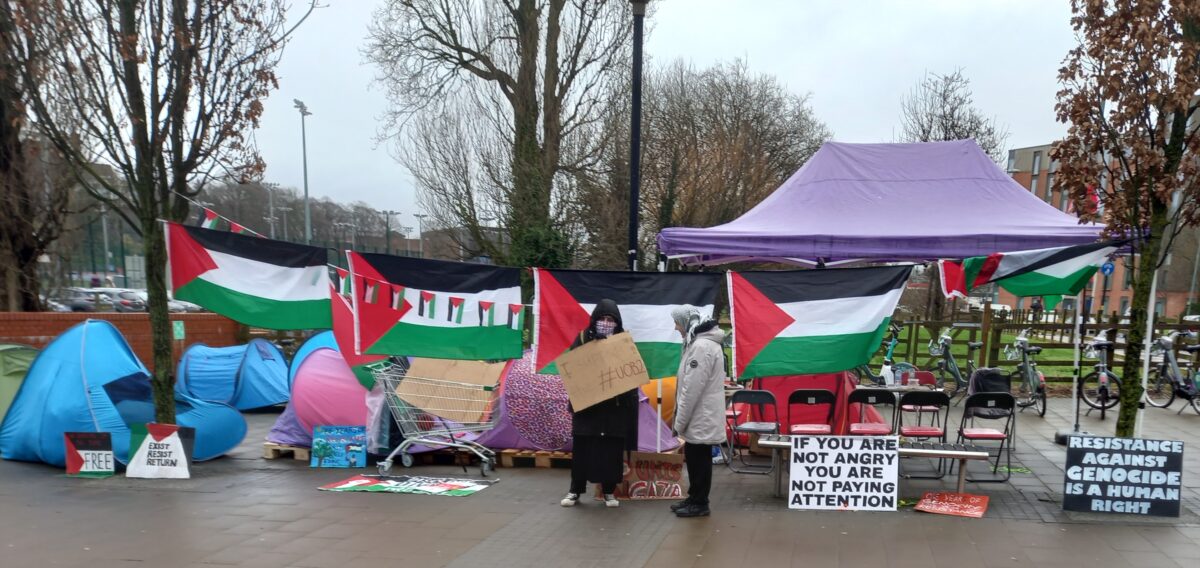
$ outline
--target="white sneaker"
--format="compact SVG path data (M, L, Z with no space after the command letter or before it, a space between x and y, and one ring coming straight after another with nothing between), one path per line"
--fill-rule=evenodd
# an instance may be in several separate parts
M560 501L560 505L564 507L572 507L576 505L579 501L580 495L576 493L569 493Z
M614 508L619 507L619 502L614 495L610 494L605 494L604 497L605 506L610 508Z

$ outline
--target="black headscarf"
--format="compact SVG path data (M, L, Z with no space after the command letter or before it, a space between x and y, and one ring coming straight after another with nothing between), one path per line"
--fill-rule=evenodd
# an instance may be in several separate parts
M616 326L612 334L620 333L624 331L622 318L617 303L610 299L602 299L597 304L592 313L588 326L581 339L576 341L576 345L590 341L599 337L596 333L596 324L599 319L604 316L612 317L616 322Z

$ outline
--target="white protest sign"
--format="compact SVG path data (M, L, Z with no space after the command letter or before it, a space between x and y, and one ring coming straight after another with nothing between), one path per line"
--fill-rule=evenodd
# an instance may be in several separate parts
M190 478L190 465L195 429L187 427L180 427L176 425L148 423L149 424L135 424L130 427L131 434L130 455L126 470L126 477L135 478L162 478L185 479Z
M898 436L876 437L792 436L792 444L789 509L893 511L897 510L898 448Z

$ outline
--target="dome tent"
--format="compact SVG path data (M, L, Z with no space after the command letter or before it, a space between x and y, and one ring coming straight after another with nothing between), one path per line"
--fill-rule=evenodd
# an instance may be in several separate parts
M129 456L130 424L154 422L154 407L149 372L137 358L119 331L109 321L87 320L72 327L53 340L34 360L0 428L0 457L12 460L42 462L61 467L65 465L64 432L111 432L114 457L124 464ZM201 401L176 392L176 418L179 425L195 429L194 459L200 461L216 458L236 447L246 435L247 424L238 411L227 405Z
M197 399L228 404L240 410L260 408L286 403L289 399L288 366L281 351L274 345L263 339L253 339L247 344L216 348L198 343L188 348L181 358L177 370L176 391Z
M0 421L3 421L8 409L38 352L36 349L24 345L12 344L0 344Z
M291 386L291 400L266 437L270 443L306 447L311 445L313 427L319 425L364 425L367 419L366 390L341 354L332 331L324 331L311 337L297 350L288 372L288 379Z

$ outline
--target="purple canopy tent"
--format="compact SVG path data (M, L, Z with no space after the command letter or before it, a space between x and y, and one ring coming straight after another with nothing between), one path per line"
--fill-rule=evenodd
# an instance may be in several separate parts
M657 236L660 252L689 264L717 264L741 261L781 262L797 264L854 259L875 260L927 260L987 255L993 253L1095 242L1102 227L1095 224L1080 224L1076 218L1052 207L1014 181L987 156L972 139L947 142L892 144L867 144L827 143L799 170L767 198L733 222L707 228L666 228Z

